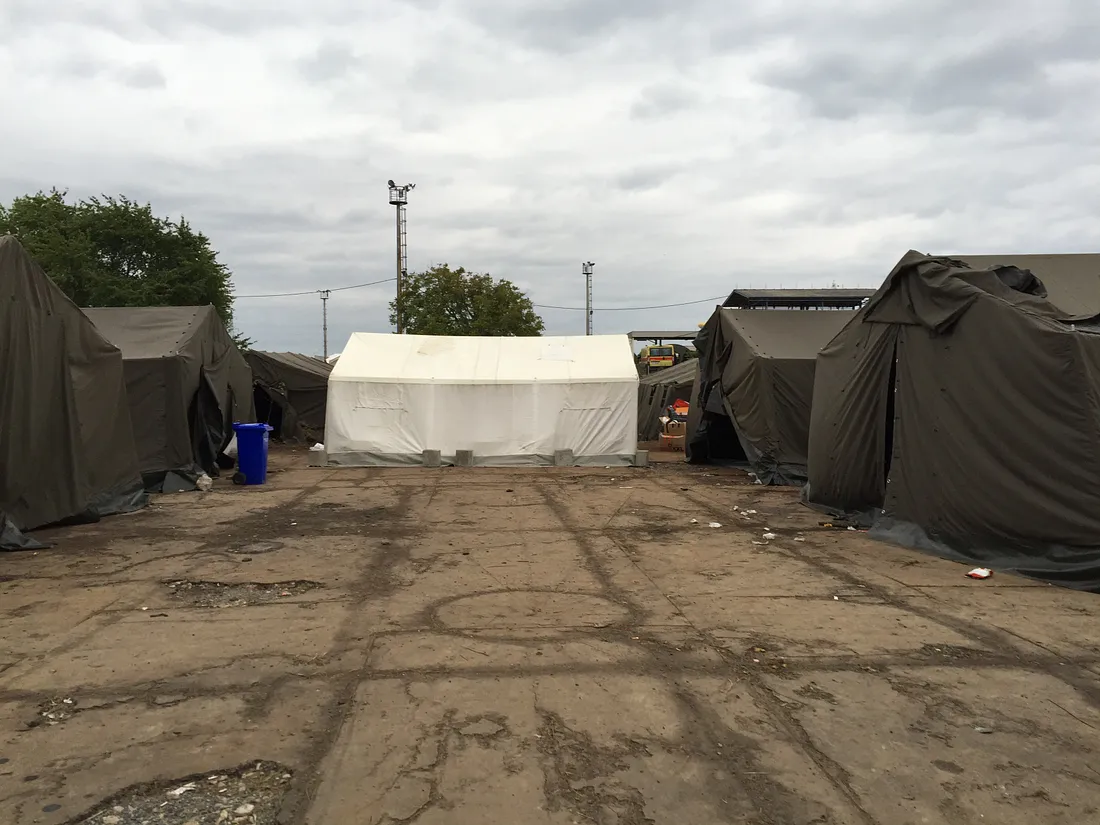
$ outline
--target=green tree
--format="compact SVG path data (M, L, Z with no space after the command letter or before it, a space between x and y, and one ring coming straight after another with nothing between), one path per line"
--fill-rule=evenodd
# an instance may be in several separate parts
M228 327L233 328L231 273L219 260L207 237L194 229L183 217L176 221L155 216L149 204L141 204L124 197L102 197L70 202L65 191L54 190L16 198L9 207L0 206L0 234L14 234L62 290L79 306L184 306L213 304Z
M496 280L488 274L472 273L461 267L452 270L448 264L439 264L422 273L410 273L403 286L401 300L390 302L390 323L397 324L399 310L405 332L412 334L463 336L536 336L543 332L544 325L528 297L507 279Z

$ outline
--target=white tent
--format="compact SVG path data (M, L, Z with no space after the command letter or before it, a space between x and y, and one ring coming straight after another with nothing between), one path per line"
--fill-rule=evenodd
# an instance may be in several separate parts
M460 451L472 451L471 463L482 465L547 464L568 460L570 450L574 464L631 464L636 456L638 375L627 336L482 338L353 333L329 379L325 448L330 464L353 466L421 464L436 450L443 464L456 462Z

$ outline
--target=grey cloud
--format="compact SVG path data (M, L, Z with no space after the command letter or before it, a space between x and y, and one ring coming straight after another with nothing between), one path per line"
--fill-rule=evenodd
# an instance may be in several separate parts
M955 114L995 113L1017 119L1040 119L1075 106L1087 84L1067 87L1052 69L1072 61L1100 64L1100 8L1084 0L1062 0L1041 8L1026 2L995 3L990 0L961 4L937 0L928 3L876 4L872 11L828 18L809 16L801 21L789 20L789 29L770 28L766 39L758 30L756 39L782 40L790 57L760 68L754 77L764 85L796 95L814 115L829 119L849 119L865 114L899 112L919 116Z
M318 47L314 54L298 61L298 68L302 76L308 81L315 83L323 83L342 78L353 72L358 65L359 61L353 49L346 44L334 43L327 43Z
M691 108L699 102L699 95L695 90L680 84L666 83L648 87L642 91L639 97L631 107L630 113L633 118L641 120L657 119Z
M658 188L673 178L679 170L673 167L665 166L646 166L630 170L617 176L614 183L621 189L633 192L652 190Z
M153 89L166 87L167 80L164 74L156 65L149 63L138 64L116 70L115 75L122 84L137 89Z
M669 20L685 20L696 10L713 0L564 0L514 0L507 4L482 0L470 0L465 11L470 18L491 31L512 34L530 46L543 50L570 53L618 36L637 26L653 26Z

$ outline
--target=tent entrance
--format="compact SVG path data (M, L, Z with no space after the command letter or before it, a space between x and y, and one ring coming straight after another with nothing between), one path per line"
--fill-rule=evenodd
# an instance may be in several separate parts
M264 388L256 383L253 390L256 420L261 423L265 423L272 427L270 437L280 441L284 438L283 429L284 418L283 405Z

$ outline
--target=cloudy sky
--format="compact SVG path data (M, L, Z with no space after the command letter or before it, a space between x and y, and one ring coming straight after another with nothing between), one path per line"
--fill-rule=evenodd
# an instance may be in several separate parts
M583 306L582 259L596 261L596 332L691 327L709 315L709 303L634 313L609 309L711 299L737 286L875 286L905 250L972 252L1098 251L1100 245L1100 5L1093 0L590 0L266 0L0 0L1 200L56 185L78 196L121 193L150 202L161 215L183 215L208 235L233 273L238 296L338 287L390 277L394 261L393 216L384 181L416 182L408 214L411 269L442 261L512 279L542 305ZM320 352L320 301L303 297L239 299L236 325L262 348ZM330 349L337 352L350 331L385 331L392 285L335 293L330 303ZM551 333L583 333L583 312L542 310Z

